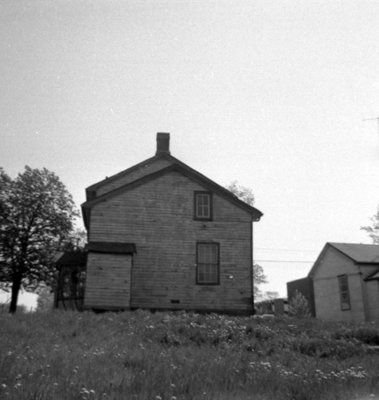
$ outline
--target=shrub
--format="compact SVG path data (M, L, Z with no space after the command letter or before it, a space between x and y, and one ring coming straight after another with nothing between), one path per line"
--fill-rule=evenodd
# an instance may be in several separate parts
M0 313L9 313L9 303L0 303ZM26 313L29 311L26 305L21 304L19 305L18 306L18 311L20 314L25 313Z
M354 328L342 328L336 331L333 336L336 339L356 340L364 344L369 345L379 345L379 331L375 327L365 326Z
M265 325L256 325L252 330L249 326L246 330L246 331L249 335L249 333L257 339L264 340L268 340L272 338L275 334L272 329ZM250 328L251 330L248 329Z
M51 289L51 288L47 287L43 287L39 292L37 300L37 307L36 311L43 312L49 311L53 310L54 304L54 294Z
M98 314L55 310L50 313L30 313L13 316L0 314L0 398L12 400L48 399L115 400L131 399L138 400L227 400L231 399L246 400L339 400L364 398L369 393L379 393L379 360L376 354L364 351L364 345L356 339L338 338L332 337L335 332L361 334L363 326L371 329L372 325L348 325L325 323L313 319L293 320L276 318L269 321L257 321L250 317L236 317L210 314L204 315L182 313L144 312L106 313Z
M361 327L356 330L354 336L356 339L365 344L372 345L379 345L379 332L377 329L368 327Z
M0 303L0 313L7 313L9 309L9 303Z
M344 359L352 357L352 356L362 354L363 350L361 346L345 340L336 340L324 338L301 338L294 343L294 348L301 353L310 356L315 356L321 358L327 358L332 357L340 359Z
M311 316L307 299L305 298L303 294L296 290L295 293L294 297L290 300L288 307L288 314L293 317L300 318L310 318Z

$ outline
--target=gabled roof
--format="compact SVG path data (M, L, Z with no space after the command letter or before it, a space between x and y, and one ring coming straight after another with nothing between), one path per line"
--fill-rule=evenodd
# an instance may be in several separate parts
M350 243L341 243L327 242L324 247L307 276L312 277L316 270L325 253L329 248L333 248L357 264L370 265L375 264L379 264L379 245L358 244Z
M86 188L86 192L97 190L100 186L106 185L123 177L126 176L134 171L144 167L155 162L160 159L165 159L173 163L177 163L182 165L188 168L191 168L185 164L171 155L168 149L158 149L157 147L157 151L154 156L149 158L122 171L104 179ZM157 133L157 142L161 140L158 139L160 135L164 135L164 140L169 142L169 134L165 133ZM169 146L168 142L162 145L165 146ZM160 143L157 143L158 148Z
M333 247L357 263L364 264L379 264L379 245L358 244L344 243L328 243Z
M86 227L88 227L89 211L94 205L107 200L127 191L135 188L164 175L174 171L182 174L190 179L197 182L222 197L249 213L254 221L259 221L263 213L257 209L240 200L240 199L228 190L193 169L171 156L165 153L154 157L153 158L160 156L169 157L178 162L150 174L146 175L141 178L134 181L86 202L82 204L84 220ZM127 174L130 169L122 172L121 174ZM112 177L108 179L115 179Z
M143 169L146 165L152 164L156 161L162 159L169 161L173 164L177 164L189 169L204 177L205 179L205 176L194 170L190 167L178 159L174 157L168 152L161 152L137 164L111 176L104 179L86 188L86 192L96 191L98 189L102 186L118 180L118 179L122 178L139 169Z
M141 162L116 174L106 178L86 188L86 191L90 191L95 190L102 186L106 184L108 184L121 178L136 170L154 162L155 161L162 158L173 159L177 160L176 159L167 153L160 153Z

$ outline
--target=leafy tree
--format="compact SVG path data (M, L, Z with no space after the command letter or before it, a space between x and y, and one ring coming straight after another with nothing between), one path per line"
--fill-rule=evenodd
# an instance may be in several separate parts
M48 287L43 287L39 292L38 294L36 311L43 312L48 311L53 309L54 301L54 295L50 288Z
M262 300L272 300L280 298L280 296L278 292L276 291L266 291L261 294Z
M376 214L372 217L370 218L371 222L371 225L367 226L361 227L362 230L366 231L371 238L374 245L375 244L379 244L379 205L376 212Z
M63 250L66 251L83 251L87 243L87 233L84 229L78 228L74 228L72 232L68 235L67 239L64 241L63 246Z
M0 167L0 281L5 289L11 288L11 298L9 312L16 312L19 292L21 288L28 291L36 290L43 283L49 284L54 276L53 261L57 251L68 238L73 228L74 218L78 216L72 197L58 177L46 169L33 169L26 166L24 172L19 174L13 181Z
M293 317L300 318L309 318L311 317L311 313L309 307L307 299L305 297L300 291L296 290L293 297L290 300L288 306L288 314Z
M241 200L253 207L255 199L254 195L251 189L238 184L238 181L235 180L229 184L226 188ZM254 264L253 267L254 294L254 300L261 296L261 292L258 286L264 283L267 283L267 278L264 273L263 267L258 264Z
M241 200L250 205L251 206L253 206L255 201L254 195L251 189L243 186L239 185L238 181L235 180L230 183L226 188Z
M264 273L263 267L256 263L253 266L253 278L254 286L254 298L255 300L261 297L262 297L262 293L260 289L259 290L259 285L266 283L267 283L267 278L265 274Z
M0 314L4 314L8 312L9 308L9 303L0 303ZM18 312L23 314L28 312L31 310L29 309L28 309L26 305L22 304L18 305Z

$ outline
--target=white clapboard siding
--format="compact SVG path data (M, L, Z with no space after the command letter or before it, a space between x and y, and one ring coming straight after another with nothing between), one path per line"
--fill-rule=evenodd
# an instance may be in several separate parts
M90 252L88 256L84 308L96 308L100 309L104 308L125 309L130 307L130 296L131 274L132 256L127 254L112 254L96 253Z

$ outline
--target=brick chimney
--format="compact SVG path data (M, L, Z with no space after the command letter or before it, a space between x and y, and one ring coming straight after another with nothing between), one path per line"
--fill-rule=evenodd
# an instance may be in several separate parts
M168 133L164 133L158 132L157 135L157 146L156 155L163 153L167 153L170 154L169 148L170 134Z

